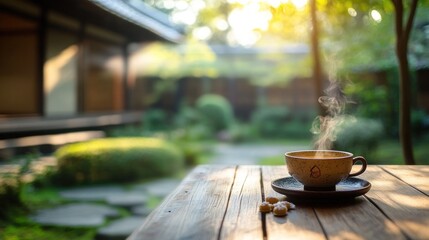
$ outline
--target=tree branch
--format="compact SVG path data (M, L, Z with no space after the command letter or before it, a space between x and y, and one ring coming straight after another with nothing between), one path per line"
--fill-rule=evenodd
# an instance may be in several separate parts
M395 16L395 27L397 38L397 42L402 42L402 38L403 32L402 28L403 22L403 5L402 0L392 0L393 6L394 4Z
M416 13L417 5L418 0L413 0L411 4L410 12L407 20L406 25L404 32L403 38L406 42L404 43L407 45L410 33L411 32L414 19L415 13Z

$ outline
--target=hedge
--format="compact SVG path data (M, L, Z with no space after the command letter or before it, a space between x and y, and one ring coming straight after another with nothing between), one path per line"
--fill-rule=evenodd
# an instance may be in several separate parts
M124 182L147 178L157 177L171 175L182 169L184 162L181 152L174 146L163 140L154 138L129 137L131 138L106 138L71 144L61 147L55 154L58 160L58 181L62 184L68 184L114 182Z

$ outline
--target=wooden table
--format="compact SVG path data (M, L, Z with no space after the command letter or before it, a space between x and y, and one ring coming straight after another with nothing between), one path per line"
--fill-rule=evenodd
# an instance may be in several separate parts
M288 176L286 166L214 166L204 165L197 167L188 175L177 189L171 194L165 200L128 239L132 240L143 239L159 240L166 239L312 239L429 239L429 166L369 166L366 172L358 177L369 181L373 186L365 196L360 196L351 201L331 203L296 203L296 209L290 211L286 217L275 217L272 213L266 214L259 213L259 205L266 196L282 196L271 189L271 180Z

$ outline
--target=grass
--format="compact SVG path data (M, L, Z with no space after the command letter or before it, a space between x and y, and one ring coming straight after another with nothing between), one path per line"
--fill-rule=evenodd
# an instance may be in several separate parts
M24 202L30 209L30 210L34 209L38 209L46 207L51 207L65 202L65 200L59 196L58 192L59 190L55 188L47 188L35 189L30 185L26 185L23 190L21 194L21 196Z
M25 184L21 190L21 197L25 205L26 206L19 211L19 209L14 210L10 209L9 219L0 221L0 239L5 240L70 240L93 240L96 233L96 228L76 228L54 227L43 227L27 218L27 215L31 212L42 208L54 206L65 202L65 200L59 196L58 192L59 190L55 188L49 188L35 189L29 184Z
M36 225L30 224L26 224L22 225L10 225L5 227L4 229L0 228L0 239L5 240L42 240L93 240L96 233L96 229L75 229L67 228L51 227L47 228Z
M391 140L386 140L381 142L379 146L375 152L371 156L367 158L368 164L393 165L401 165L405 163L402 156L402 150L399 142ZM423 140L421 141L416 141L413 147L413 151L415 156L416 164L425 165L429 165L428 151L427 146L427 141ZM259 164L264 165L281 165L285 164L284 156L270 156L261 159Z

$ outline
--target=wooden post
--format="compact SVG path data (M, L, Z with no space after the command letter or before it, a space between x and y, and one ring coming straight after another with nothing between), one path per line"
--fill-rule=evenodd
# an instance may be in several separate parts
M37 64L37 76L36 78L38 83L36 88L37 94L36 93L37 99L37 113L41 116L45 116L45 106L44 79L44 67L46 56L46 45L47 23L47 8L45 3L42 0L40 6L41 9L40 16L39 16L37 41L38 50L37 48L38 53Z
M122 48L123 62L123 78L122 76L123 88L123 110L130 110L131 108L131 92L128 73L129 73L129 58L128 45L128 41L127 41L123 44Z
M80 114L84 112L85 103L84 102L84 91L85 59L85 42L84 38L85 32L85 27L86 25L83 19L80 23L78 34L78 48L79 46L78 54L77 63L78 61L77 72L77 113Z

